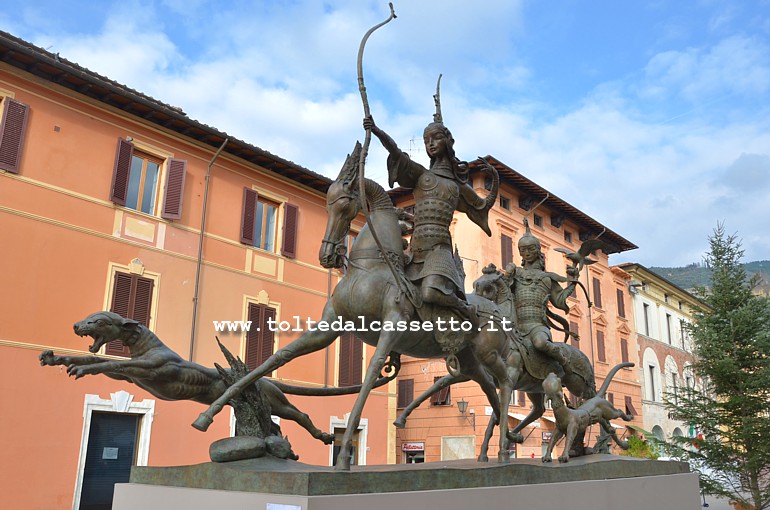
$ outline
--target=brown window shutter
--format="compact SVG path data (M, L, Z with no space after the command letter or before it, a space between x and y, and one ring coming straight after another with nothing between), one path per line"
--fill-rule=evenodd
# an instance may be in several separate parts
M350 359L352 354L351 351L351 341L352 335L349 333L345 333L339 337L339 357L338 361L339 365L338 372L338 386L348 386L350 378Z
M606 362L605 347L605 339L603 331L596 331L597 341L597 359L602 362Z
M150 279L126 273L116 272L114 277L112 301L110 311L118 314L125 318L136 320L145 326L149 326L154 281ZM129 357L128 348L123 345L121 341L117 340L108 343L105 352L110 355L123 356Z
M620 317L624 318L626 317L625 310L624 293L622 289L617 289L618 314Z
M268 326L268 320L274 320L276 316L276 310L263 304L249 303L247 314L247 320L251 322L251 326L246 336L245 362L248 368L252 370L264 363L273 353L274 345L274 337L275 333Z
M628 340L623 338L621 340L621 362L628 362L629 360L628 349Z
M501 238L501 252L502 256L501 260L502 264L502 269L504 269L508 264L513 262L513 245L512 238L502 233Z
M257 192L249 188L244 188L243 199L243 206L241 224L241 231L240 242L246 244L253 246L254 244L254 233L256 217L256 207L258 199L258 195Z
M593 281L593 297L594 305L598 307L598 308L602 308L601 285L599 278L594 277L592 281Z
M625 410L626 414L629 414L633 416L638 416L638 414L633 404L631 396L626 396L625 399Z
M430 401L432 405L449 405L450 386L448 386L431 395ZM440 380L443 376L434 376L433 384L434 384Z
M340 336L339 369L338 386L349 386L361 384L362 378L363 342L349 331Z
M252 370L259 366L259 356L260 350L259 339L261 331L257 331L262 327L261 321L262 315L261 305L249 302L247 314L247 320L250 321L251 325L246 335L245 362L248 368Z
M2 123L0 123L0 169L5 170L11 173L18 174L20 165L21 156L29 111L29 106L13 99L6 97L3 102L2 115Z
M406 407L414 400L413 396L414 388L414 379L399 379L398 382L397 403L397 407L401 409Z
M571 336L571 340L572 344L575 348L580 349L580 342L578 334L578 323L574 321L570 321L569 326L569 331L575 334L577 336Z
M153 288L154 284L153 280L143 277L135 276L135 285L132 316L131 318L148 327L149 326Z
M128 183L133 153L133 144L119 137L117 144L115 161L114 165L110 199L113 203L124 206L126 203Z
M284 203L284 214L283 237L281 254L289 258L296 258L296 248L298 233L298 207L294 204Z
M614 406L614 394L612 393L607 393L607 399L610 403L610 404Z
M262 320L260 326L261 341L260 358L258 361L258 366L265 362L274 352L274 348L275 332L268 327L268 320L274 321L277 313L276 309L263 305L263 309Z
M161 214L161 218L173 220L181 218L184 187L187 163L185 160L175 159L169 159L167 168L164 203Z
M518 393L518 405L524 408L527 404L526 393L527 392L519 390Z

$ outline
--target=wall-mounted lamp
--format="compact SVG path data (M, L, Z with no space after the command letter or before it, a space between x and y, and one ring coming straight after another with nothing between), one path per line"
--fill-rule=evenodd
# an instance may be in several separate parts
M126 139L126 141L130 143L131 142L133 142L133 137L129 136L127 136Z
M457 407L461 414L461 416L466 417L465 414L468 409L468 402L461 398L461 400L457 402ZM470 410L470 412L473 428L475 434L475 414L473 410Z

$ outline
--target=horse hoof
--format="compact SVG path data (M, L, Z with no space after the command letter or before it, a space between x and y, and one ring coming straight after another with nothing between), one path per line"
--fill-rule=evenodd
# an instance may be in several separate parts
M509 463L510 461L510 456L509 452L505 451L507 452L499 452L498 455L498 462L501 463Z
M487 455L479 455L478 458L478 462L488 462L489 460Z
M192 426L196 429L205 432L213 422L213 419L204 413L203 413L193 422Z
M406 422L405 424L406 420L405 419L397 418L393 423L394 427L402 429L405 428Z
M523 434L519 433L512 433L510 432L507 434L509 441L520 444L524 442L524 438Z

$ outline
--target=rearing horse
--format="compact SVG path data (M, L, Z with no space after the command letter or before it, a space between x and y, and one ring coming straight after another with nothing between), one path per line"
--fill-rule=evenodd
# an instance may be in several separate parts
M365 179L366 200L370 207L370 221L378 236L382 249L378 248L368 224L362 229L350 251L348 270L324 308L321 320L330 323L339 318L360 324L362 316L368 330L355 332L364 342L376 348L350 416L337 460L336 469L349 470L351 439L359 424L364 405L375 382L391 352L422 358L445 358L447 354L436 340L434 332L423 328L388 328L394 330L372 330L373 323L411 326L412 321L418 320L417 310L405 293L406 282L397 280L393 272L403 274L404 260L401 229L397 212L385 190L376 182ZM501 329L489 322L465 334L456 356L460 373L480 384L497 416L506 416L511 394L508 356L513 355L512 343ZM357 165L360 144L348 157L338 177L331 185L327 193L328 222L319 257L324 268L342 268L345 251L344 241L352 222L360 211ZM335 341L339 332L309 330L285 347L280 349L249 374L231 387L198 418L192 426L205 431L221 408L248 385L297 357L324 349ZM469 295L469 302L477 307L483 317L500 316L496 305L484 297ZM499 461L507 461L507 420L501 420ZM392 268L385 262L384 257L390 258ZM499 385L501 398L495 391Z

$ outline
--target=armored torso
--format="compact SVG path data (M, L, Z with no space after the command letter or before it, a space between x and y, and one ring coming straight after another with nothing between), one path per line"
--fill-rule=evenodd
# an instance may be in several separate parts
M515 282L513 290L516 313L517 325L523 334L527 334L535 325L547 325L545 312L550 295L550 278L542 271L538 269L517 268L514 276Z
M415 226L411 241L412 252L417 258L421 252L430 251L437 245L444 244L451 247L451 238L449 230L453 215L459 204L459 187L457 182L453 179L445 177L431 171L425 171L419 177L414 191L415 201Z

